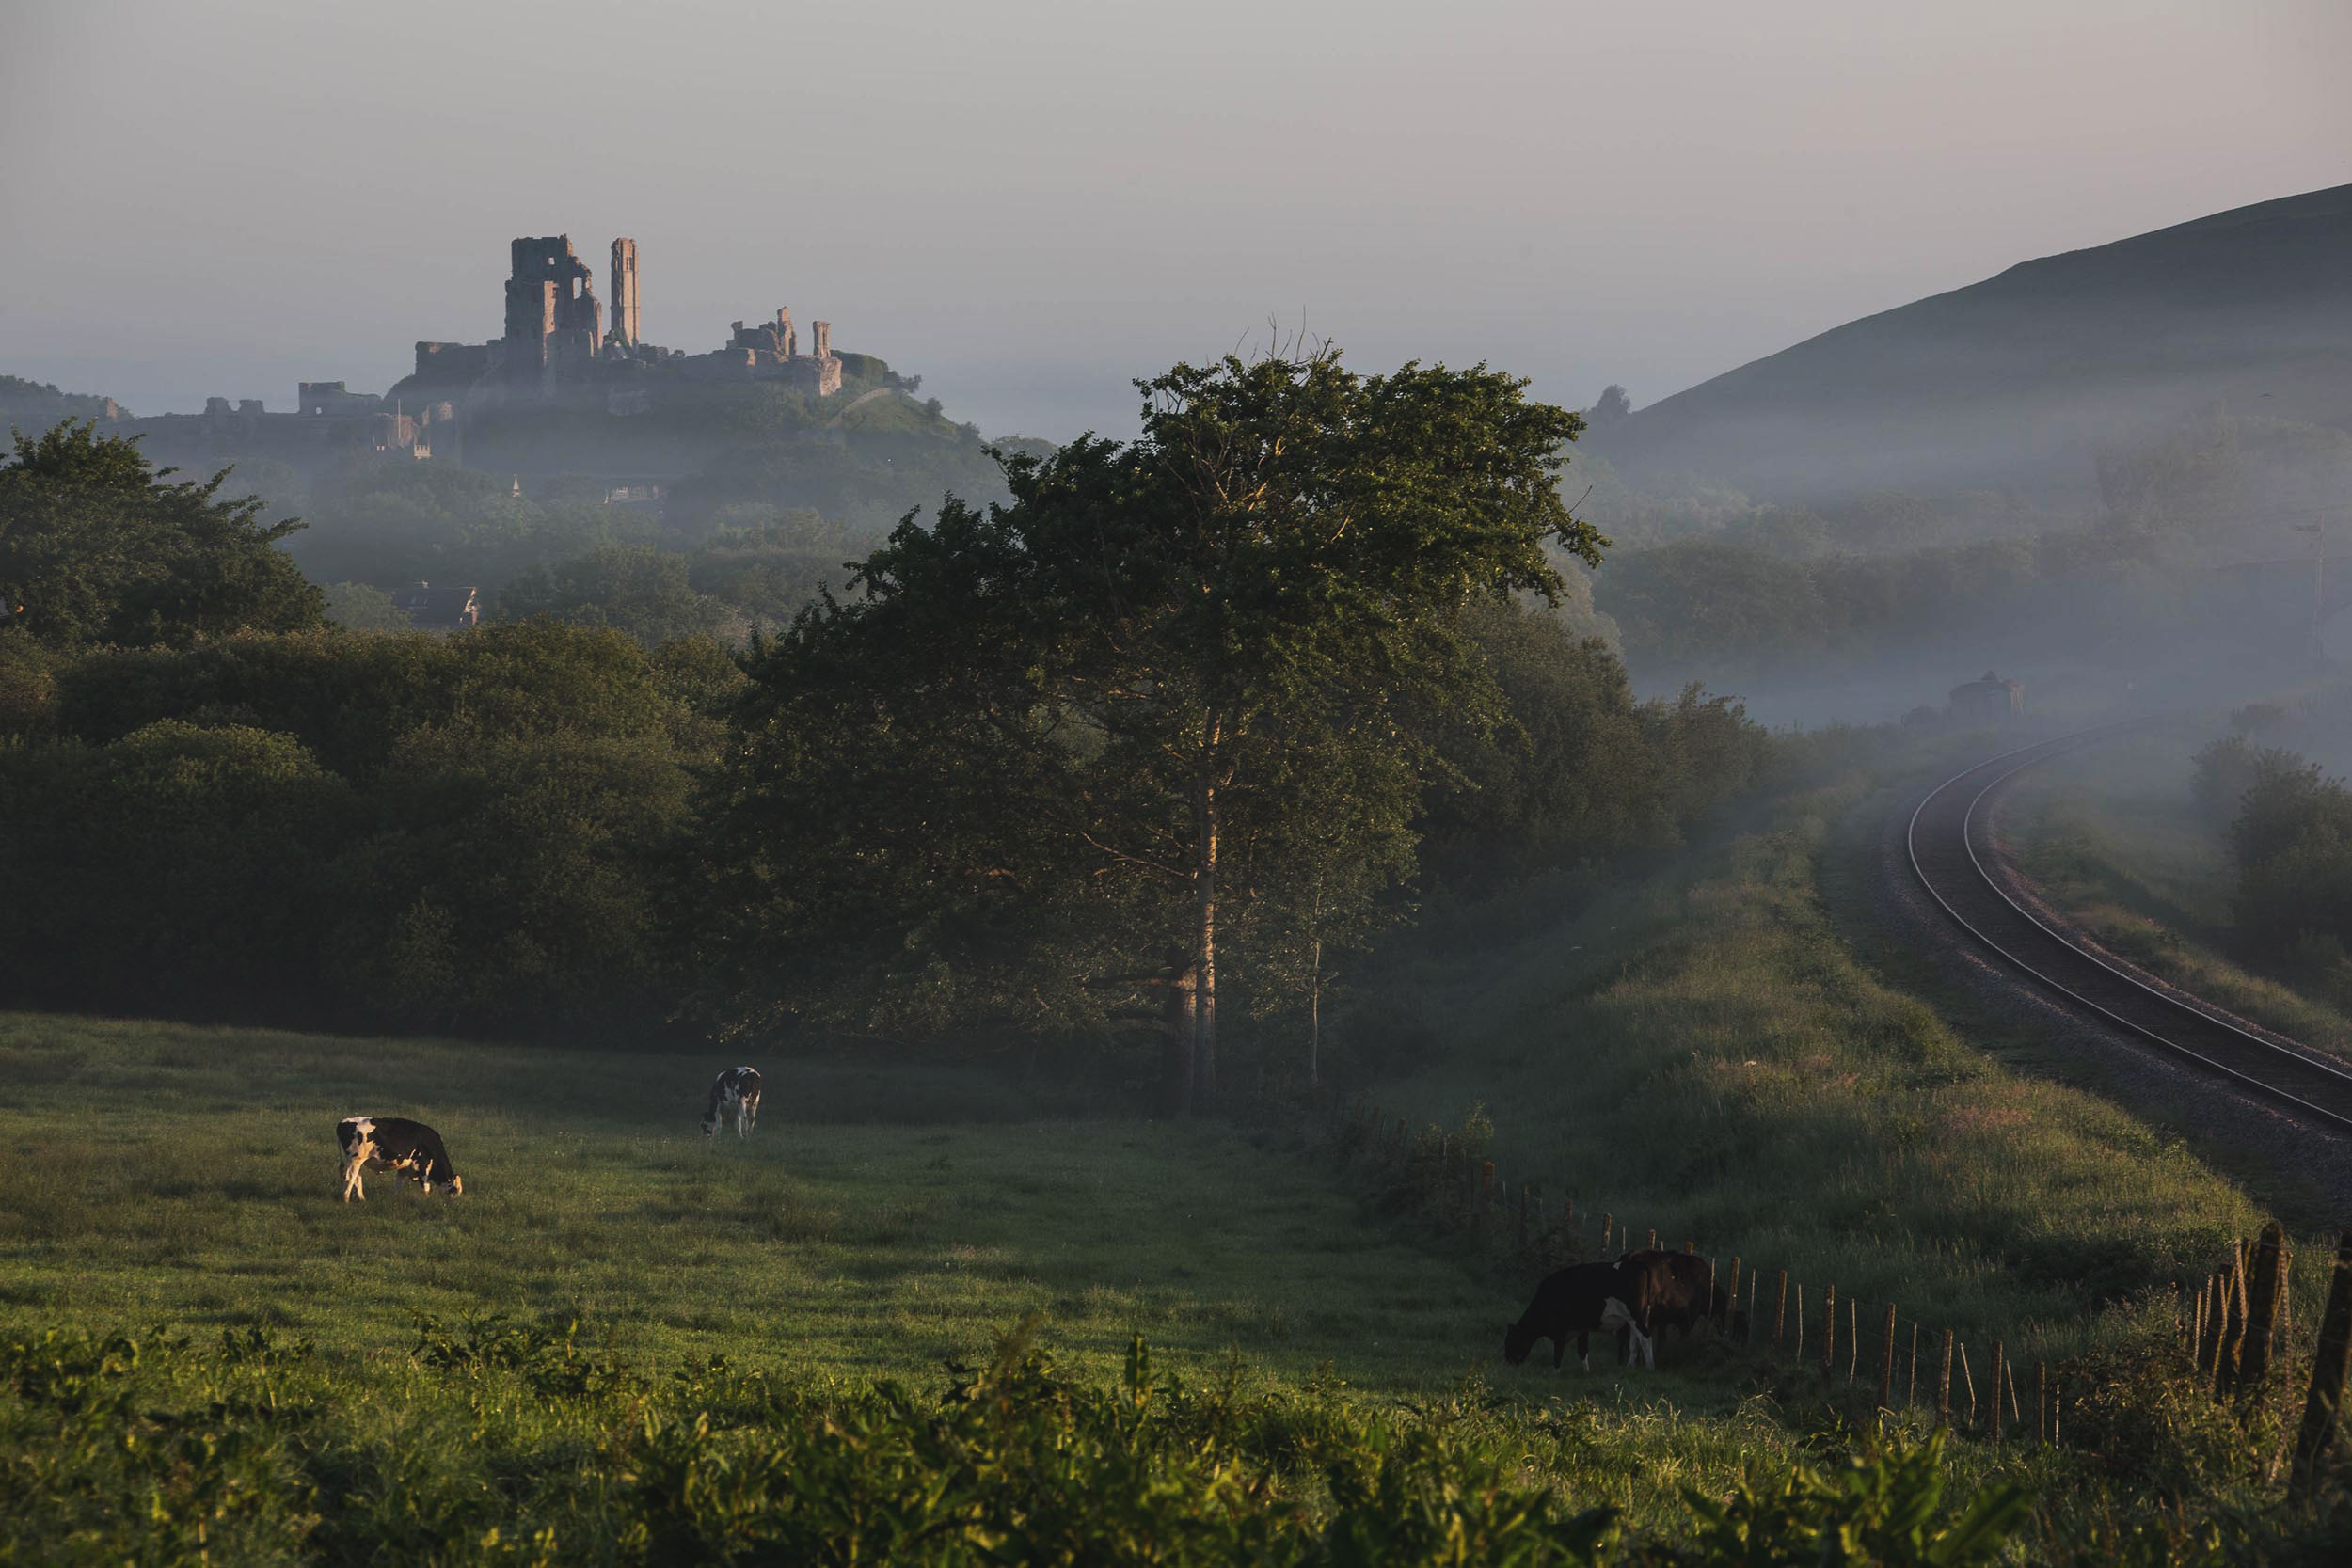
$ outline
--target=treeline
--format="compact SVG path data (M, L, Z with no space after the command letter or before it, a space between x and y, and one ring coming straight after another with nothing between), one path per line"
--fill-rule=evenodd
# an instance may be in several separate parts
M2212 413L2098 460L2096 506L2065 514L1992 495L1863 497L1809 510L1757 504L1739 493L1687 483L1664 499L1635 495L1601 475L1593 515L1624 547L1596 582L1595 604L1618 628L1627 657L1642 670L1776 671L1994 635L2014 645L2075 656L2177 652L2185 641L2274 653L2304 634L2289 616L2296 562L2311 552L2310 527L2352 477L2352 437L2339 431Z
M756 627L776 628L826 590L843 586L848 561L881 539L881 531L850 528L814 508L741 498L751 491L703 490L699 499L675 498L666 513L606 501L604 485L582 481L555 482L530 498L514 494L510 483L473 469L426 464L365 464L309 485L264 468L271 505L306 514L306 526L288 540L288 552L312 579L327 585L335 620L358 630L393 626L391 590L419 581L478 587L490 617L512 620L543 614L616 627L649 646L670 637L706 632L739 644Z
M1620 557L1596 584L1596 605L1618 626L1628 658L1645 668L1771 669L1871 655L2004 629L2080 651L2137 644L2163 627L2177 632L2201 582L2168 567L2140 534L2109 528L2084 528L2028 539L2006 538L1897 554L1833 553L1807 558L1765 543L1722 539L1693 540Z
M2216 822L2223 822L2238 880L2232 909L2234 936L2246 958L2263 967L2281 968L2343 1005L2352 1005L2352 788L2295 751L2263 745L2242 732L2213 742L2195 757L2192 787L2199 803Z
M652 1038L665 1031L820 1029L895 1037L1126 1039L1171 1103L1215 1088L1221 1015L1230 1056L1319 1007L1341 960L1405 919L1432 879L1518 877L1675 841L1768 767L1772 745L1734 704L1692 690L1671 704L1636 703L1616 657L1546 605L1565 589L1552 551L1598 559L1599 541L1560 503L1555 472L1576 422L1484 371L1356 378L1328 357L1170 372L1144 438L1006 461L1007 505L946 504L933 527L906 523L856 567L856 592L820 602L739 655L694 623L660 623L675 574L618 554L608 576L549 571L532 587L550 614L446 638L334 629L256 506L158 477L131 445L73 426L19 444L0 488L0 842L13 895L0 909L0 1003L366 1027ZM161 594L151 562L177 561L203 594ZM97 544L116 532L146 542L135 562Z

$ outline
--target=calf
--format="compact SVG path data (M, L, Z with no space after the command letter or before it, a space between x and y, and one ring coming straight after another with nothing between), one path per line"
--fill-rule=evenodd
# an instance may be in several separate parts
M1539 1283L1534 1298L1518 1322L1505 1328L1503 1358L1512 1366L1524 1363L1536 1340L1551 1339L1555 1370L1563 1367L1568 1336L1575 1335L1581 1364L1589 1371L1589 1335L1616 1329L1629 1365L1636 1351L1654 1368L1652 1345L1627 1303L1629 1277L1619 1265L1601 1262L1568 1266L1554 1273Z
M427 1125L406 1118L358 1117L342 1118L336 1132L342 1155L342 1201L349 1202L356 1194L364 1202L363 1173L368 1168L404 1172L429 1195L440 1183L447 1196L461 1196L464 1188L438 1133Z
M753 1068L744 1066L721 1071L712 1083L707 1108L702 1121L702 1130L707 1136L717 1134L725 1117L732 1116L740 1139L755 1125L762 1089L762 1076Z
M1654 1337L1673 1327L1686 1338L1696 1323L1726 1315L1731 1306L1723 1288L1712 1284L1713 1271L1708 1261L1693 1255L1649 1249L1625 1253L1618 1265L1627 1277L1627 1301L1643 1331Z

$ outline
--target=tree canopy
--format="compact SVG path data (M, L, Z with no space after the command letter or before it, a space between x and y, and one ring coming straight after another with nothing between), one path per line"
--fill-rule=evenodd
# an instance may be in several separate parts
M325 599L277 545L302 525L294 519L264 523L259 499L219 499L225 473L205 482L175 482L149 463L133 439L98 434L94 422L68 420L37 438L15 435L11 460L0 471L0 631L62 650L88 644L177 645L242 629L291 631L322 625Z
M1165 1020L1171 1104L1214 1088L1219 974L1274 985L1327 934L1358 930L1366 902L1412 867L1411 821L1424 784L1447 771L1433 742L1443 725L1492 726L1502 699L1462 619L1476 601L1562 592L1554 550L1597 562L1605 542L1561 501L1556 479L1579 416L1526 400L1523 383L1495 372L1411 366L1364 378L1320 352L1176 369L1144 384L1142 435L1130 444L1084 437L1049 457L1003 460L1011 503L977 510L950 499L929 530L909 519L855 570L850 599L826 599L753 656L742 740L723 785L724 874L737 879L733 958L758 990L868 1027L1098 1021L1125 1007Z

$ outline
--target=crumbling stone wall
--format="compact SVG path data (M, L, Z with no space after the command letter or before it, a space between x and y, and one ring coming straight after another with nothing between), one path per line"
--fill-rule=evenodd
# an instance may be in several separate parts
M594 295L592 272L576 255L567 236L516 238L511 245L511 273L505 288L506 298L503 369L509 382L526 386L544 386L550 371L566 363L585 363L593 358L601 341L601 307Z

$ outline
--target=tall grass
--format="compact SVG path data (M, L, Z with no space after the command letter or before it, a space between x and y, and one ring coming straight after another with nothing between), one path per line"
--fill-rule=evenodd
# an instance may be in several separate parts
M1857 774L1782 801L1772 822L1595 906L1573 924L1532 927L1503 950L1428 958L1392 973L1383 1005L1423 1020L1435 1060L1375 1075L1364 1092L1449 1122L1480 1101L1491 1109L1496 1157L1510 1180L1541 1179L1552 1205L1571 1193L1587 1217L1610 1211L1621 1226L1793 1275L1977 1337L2001 1336L2024 1356L2076 1354L2117 1332L2095 1310L2201 1276L2263 1217L2245 1196L2173 1140L2096 1097L2010 1069L1862 962L1828 919L1820 881L1832 823L1867 798L1874 781Z

